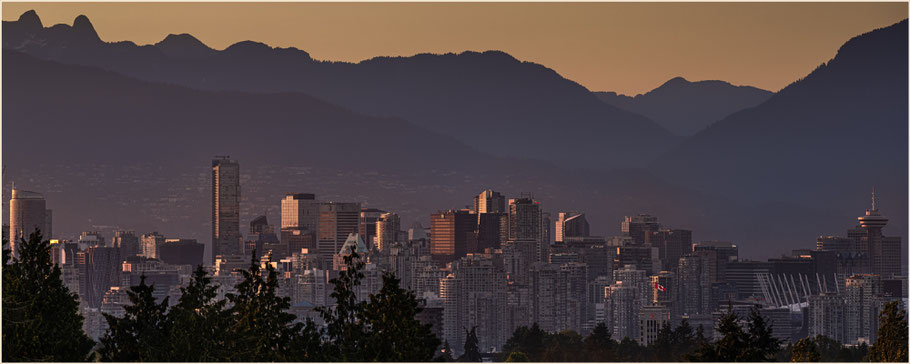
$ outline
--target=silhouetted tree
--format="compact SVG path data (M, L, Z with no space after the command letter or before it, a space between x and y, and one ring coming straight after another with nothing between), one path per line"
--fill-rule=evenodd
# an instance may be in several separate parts
M539 325L535 322L531 327L522 326L516 329L511 337L506 342L503 348L503 352L508 353L517 351L525 353L533 363L541 361L542 355L547 341L550 334L540 329Z
M528 357L525 353L521 352L511 352L505 362L530 362L529 358Z
M611 338L611 334L604 323L600 321L594 328L590 334L585 338L584 343L585 361L602 362L611 362L616 360L615 353L617 342Z
M750 313L748 325L747 344L747 348L744 352L744 360L753 362L766 361L774 361L777 353L780 349L781 341L773 336L772 329L761 314L757 307L753 307Z
M168 313L168 319L171 323L169 337L171 345L169 361L202 362L223 361L229 356L227 350L228 328L230 323L228 313L225 309L226 301L222 300L216 300L218 287L212 284L212 279L200 264L193 273L192 279L185 287L181 287L181 296L176 305L172 307Z
M695 339L692 328L689 324L687 319L683 319L678 327L672 332L671 343L674 361L685 361L685 357L695 349Z
M62 281L60 268L50 260L50 242L43 240L40 230L33 232L27 240L21 237L18 246L18 257L9 264L11 251L3 249L2 284L2 361L41 361L70 362L86 360L95 342L86 336L82 329L83 319L79 312L78 296L68 290Z
M696 329L696 333L694 341L694 347L691 352L685 355L685 361L698 362L711 362L716 361L716 353L712 342L705 336L703 326L699 325Z
M875 362L908 362L908 323L905 310L899 308L900 301L893 301L886 304L879 315L879 327L876 340L869 351L869 360Z
M326 324L326 331L327 341L332 344L326 346L326 354L330 360L362 362L366 360L361 349L365 339L363 323L361 318L365 303L357 299L355 292L364 276L362 271L365 266L355 248L350 255L343 257L346 269L339 272L339 276L329 281L335 286L331 296L336 302L335 307L320 307L316 310L321 314Z
M566 330L554 335L550 335L542 360L546 362L579 362L584 361L584 345L583 336L572 330Z
M656 339L648 346L649 352L655 361L665 362L674 361L674 357L672 341L673 330L668 320L661 327L658 331Z
M385 272L382 277L383 285L380 291L374 295L370 295L369 303L364 307L363 316L364 326L368 331L363 347L367 361L394 362L425 362L431 360L436 350L440 344L439 340L431 330L431 325L424 325L417 320L416 316L421 310L413 293L399 286L399 280L391 273Z
M476 327L472 327L471 330L466 330L466 337L464 347L464 352L462 356L458 358L458 362L481 362L481 357L478 345L478 339L476 333Z
M729 310L721 316L717 323L717 331L723 336L713 344L714 357L706 360L727 362L738 361L743 361L746 349L749 342L749 338L744 332L738 323L738 318L731 305Z
M641 361L640 359L643 354L643 349L637 341L632 339L628 337L624 337L617 346L617 359L622 362L628 362Z
M130 361L150 362L167 360L169 349L168 335L169 331L169 323L167 319L168 298L163 299L161 303L157 303L153 295L154 286L145 285L145 276L141 275L139 286L132 286L127 292L130 304L123 306L125 312L122 318L105 313L103 314L109 326L101 340L102 347L98 350L102 360L107 361L123 362Z
M235 286L237 293L226 295L232 306L228 311L230 316L228 348L228 361L285 361L294 359L289 354L294 352L292 346L295 336L300 334L304 325L300 323L294 324L295 315L286 312L290 307L289 298L278 296L276 292L278 285L277 273L272 265L271 256L269 254L264 277L254 251L248 270L240 270L244 279Z
M799 340L792 346L791 362L819 362L821 358L817 345L811 338L807 337Z

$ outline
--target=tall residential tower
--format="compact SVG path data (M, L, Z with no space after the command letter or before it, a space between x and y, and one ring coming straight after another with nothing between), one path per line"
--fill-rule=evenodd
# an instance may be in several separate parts
M237 161L231 159L227 156L216 156L216 159L212 160L212 241L210 262L214 263L215 257L219 255L228 255L239 254L241 250L240 219L240 180L239 165Z

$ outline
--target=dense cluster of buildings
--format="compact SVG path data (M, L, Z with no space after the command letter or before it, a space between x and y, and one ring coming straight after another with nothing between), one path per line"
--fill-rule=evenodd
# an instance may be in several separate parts
M499 351L516 328L536 323L545 331L573 330L584 335L603 322L617 340L628 336L646 345L656 339L659 328L667 321L676 326L684 319L713 336L716 318L732 308L744 320L754 307L770 321L775 335L786 342L821 333L846 344L874 341L879 310L887 301L907 299L906 278L901 271L901 238L884 236L882 230L888 220L873 205L845 237L819 236L815 250L794 250L792 255L759 262L740 258L737 245L726 241L693 241L692 231L664 226L655 215L628 215L620 222L621 236L592 236L584 212L559 212L553 217L531 194L510 198L490 189L473 196L473 207L431 213L429 229L417 223L405 229L396 213L362 206L357 202L320 201L313 193L289 193L280 199L280 224L271 225L265 215L253 218L245 235L240 230L240 164L224 156L212 161L212 239L208 255L204 245L191 239L169 238L155 231L139 235L131 231L116 231L109 240L97 232L84 232L77 241L51 240L53 260L62 267L64 283L80 296L86 331L96 339L106 327L101 313L122 314L127 287L137 284L142 275L155 286L155 296L175 303L195 266L204 264L212 273L223 298L241 278L237 270L248 268L252 258L276 268L280 275L279 293L291 299L293 313L320 321L313 308L332 304L330 280L345 268L342 258L356 250L366 262L363 281L356 294L363 300L380 289L382 272L393 272L418 298L423 309L418 319L432 324L436 335L459 355L468 329L475 328L481 351ZM9 232L13 237L38 227L53 239L50 214L40 193L13 190Z

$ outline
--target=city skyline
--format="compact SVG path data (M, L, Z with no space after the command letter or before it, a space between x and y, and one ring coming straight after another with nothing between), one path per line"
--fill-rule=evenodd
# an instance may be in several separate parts
M910 79L907 4L798 3L154 3L3 3L3 240L3 361L224 362L907 362L908 296Z

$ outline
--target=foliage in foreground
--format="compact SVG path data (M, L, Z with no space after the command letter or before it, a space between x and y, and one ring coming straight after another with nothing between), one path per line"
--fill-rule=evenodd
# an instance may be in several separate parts
M2 361L18 362L25 361L30 362L47 361L60 362L85 361L95 343L83 332L83 318L79 313L79 301L77 295L69 291L62 281L60 268L51 261L49 241L44 240L40 231L37 230L26 239L20 236L18 247L18 257L10 261L11 251L3 249L2 284Z

